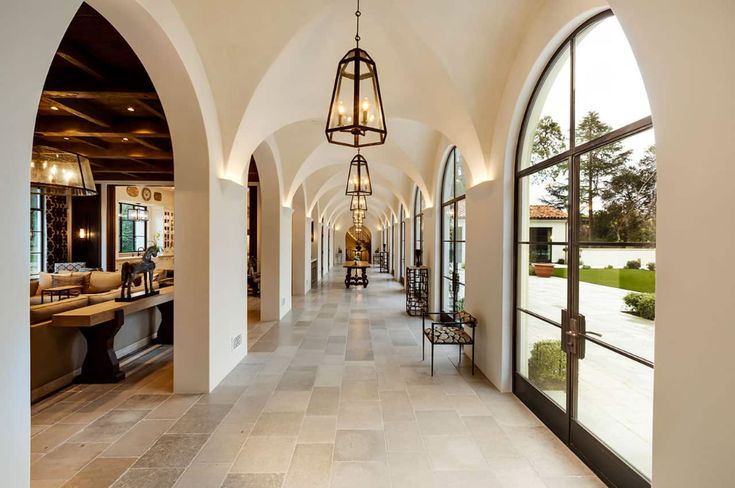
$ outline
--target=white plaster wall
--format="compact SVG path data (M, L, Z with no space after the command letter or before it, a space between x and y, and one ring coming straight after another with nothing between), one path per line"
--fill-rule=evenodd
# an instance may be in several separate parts
M735 251L735 227L723 224L723 216L735 215L732 183L735 179L735 149L728 143L735 129L735 99L732 90L735 73L735 31L732 27L735 16L735 2L728 0L710 0L705 2L649 0L645 2L613 0L612 4L629 39L640 66L650 99L656 136L658 168L657 245L657 302L654 391L653 478L655 487L730 487L735 476L732 457L735 452L735 423L732 419L732 406L735 401L735 379L732 362L732 345L735 341L732 310L735 283L725 271ZM703 238L714 243L697 255L696 266L682 266L682 257L701 247Z
M311 287L311 262L310 223L305 214L305 210L301 208L293 210L292 223L292 260L293 266L292 291L294 295L304 295Z

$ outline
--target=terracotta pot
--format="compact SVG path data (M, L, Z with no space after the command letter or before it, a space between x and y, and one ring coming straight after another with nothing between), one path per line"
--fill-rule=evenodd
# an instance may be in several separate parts
M534 268L536 276L543 278L547 278L553 276L554 264L550 263L534 263Z

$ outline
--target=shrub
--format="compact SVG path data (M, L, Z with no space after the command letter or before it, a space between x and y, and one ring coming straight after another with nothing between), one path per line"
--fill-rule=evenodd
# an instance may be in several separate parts
M655 294L651 293L639 293L633 292L627 294L623 299L626 306L635 314L643 318L650 320L655 320Z
M614 265L607 265L605 269L614 269L613 266Z
M656 263L654 262L649 262L648 264L647 262L646 268L650 271L655 271L656 269Z
M591 269L591 266L589 265L583 265L582 264L581 269L585 269L586 270Z
M544 340L535 343L532 348L531 355L528 361L528 369L529 379L537 386L543 390L565 390L566 384L566 354L561 349L561 340Z
M533 265L529 265L529 275L531 276L535 276L536 274L535 269Z
M560 258L557 260L557 264L563 265L565 264L565 260L564 258Z
M641 267L641 262L640 258L635 260L630 260L626 262L625 269L640 269Z

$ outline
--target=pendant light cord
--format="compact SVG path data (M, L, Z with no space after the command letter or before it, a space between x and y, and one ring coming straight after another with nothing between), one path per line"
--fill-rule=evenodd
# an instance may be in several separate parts
M355 12L356 20L356 36L355 34L356 47L359 48L360 35L359 34L360 18L361 14L360 7L360 0L357 0L357 8Z

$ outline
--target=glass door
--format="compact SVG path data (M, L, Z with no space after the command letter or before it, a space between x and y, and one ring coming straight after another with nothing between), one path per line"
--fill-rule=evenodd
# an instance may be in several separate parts
M605 12L584 23L561 45L544 72L526 112L517 153L515 251L515 356L514 393L609 485L621 487L650 487L651 474L656 263L656 170L655 139L645 90L628 42L612 12Z

